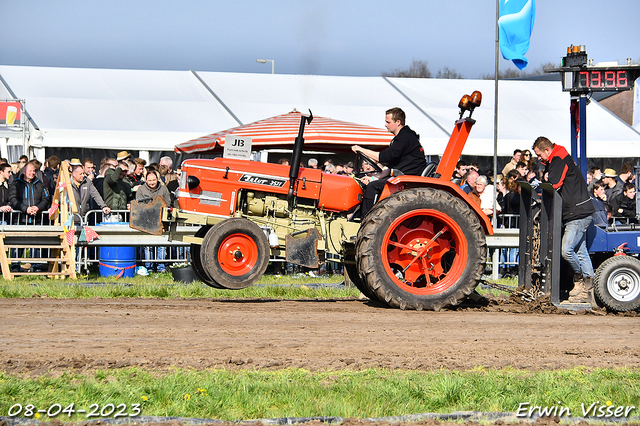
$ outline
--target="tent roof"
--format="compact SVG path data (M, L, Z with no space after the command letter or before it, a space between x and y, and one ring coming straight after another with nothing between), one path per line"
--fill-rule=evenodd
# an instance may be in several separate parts
M202 85L192 73L187 71L155 71L65 68L0 66L0 73L15 94L26 101L26 108L30 113L41 132L44 146L62 147L127 148L172 150L177 143L209 132L211 128L225 128L238 124Z
M183 153L194 153L214 150L218 146L224 146L226 136L231 135L238 137L252 137L252 147L260 149L290 147L295 141L299 132L302 114L297 111L292 112L208 135L177 145L175 151ZM387 146L393 137L386 130L322 117L314 116L311 123L305 125L304 137L306 149L329 147L333 150L336 148L350 151L351 146L355 144L362 145L371 148Z
M427 154L442 154L457 115L457 104L463 94L481 89L484 98L483 105L473 114L477 121L463 153L469 155L493 155L493 110L494 84L492 80L457 80L228 73L201 72L0 66L0 75L18 98L26 99L26 108L41 132L42 140L33 140L32 144L50 147L88 147L118 149L174 150L175 145L208 134L281 114L294 109L305 112L310 109L319 116L377 127L382 127L385 109L399 105L407 114L407 124L418 133ZM500 81L498 155L510 156L515 148L529 148L536 136L545 135L554 141L568 146L570 136L569 113L570 98L557 81L510 81ZM640 133L623 122L592 100L587 112L588 153L590 157L628 157L630 153L640 152Z

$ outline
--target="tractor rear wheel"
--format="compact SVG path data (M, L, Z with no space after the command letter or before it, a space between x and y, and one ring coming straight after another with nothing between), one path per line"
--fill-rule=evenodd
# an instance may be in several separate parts
M267 237L257 224L243 218L231 218L218 223L209 230L205 236L201 250L202 267L215 283L226 289L241 289L249 286L256 282L264 273L268 265L270 256L270 249Z
M626 256L613 256L602 263L598 268L595 274L594 292L597 299L609 309L619 312L631 311L640 308L640 261L636 257Z
M477 287L485 266L487 248L485 234L478 218L469 206L457 197L444 191L432 188L415 188L395 193L379 203L370 213L358 234L356 250L356 260L367 287L375 294L377 299L397 308L423 310L438 310L443 307L457 305Z

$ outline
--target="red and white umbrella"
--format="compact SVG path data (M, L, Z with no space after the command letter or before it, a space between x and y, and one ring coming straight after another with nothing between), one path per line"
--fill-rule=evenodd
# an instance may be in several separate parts
M273 117L208 135L176 145L175 152L188 154L211 151L224 145L225 137L229 135L240 137L252 137L252 147L259 149L280 148L291 148L298 134L302 113L294 111L286 114ZM312 122L306 125L304 135L306 150L350 151L351 146L357 144L371 149L387 147L393 136L384 129L327 118L314 116Z

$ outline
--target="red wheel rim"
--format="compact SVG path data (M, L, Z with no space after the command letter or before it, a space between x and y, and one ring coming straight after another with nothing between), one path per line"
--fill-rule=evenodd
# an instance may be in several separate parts
M220 246L217 257L220 267L227 273L234 276L241 276L247 274L256 266L259 256L257 244L246 234L237 233L230 235L224 239Z
M466 239L462 230L457 223L444 213L436 210L422 209L406 213L394 220L384 236L381 252L384 266L388 275L401 290L420 295L430 295L440 293L455 284L463 272L467 262L468 254L468 248Z

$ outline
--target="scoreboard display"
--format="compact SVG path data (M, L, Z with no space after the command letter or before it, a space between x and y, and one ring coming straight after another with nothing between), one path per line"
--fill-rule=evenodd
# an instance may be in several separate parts
M562 63L560 68L546 70L545 72L557 72L561 73L563 91L573 92L577 94L582 93L611 91L616 92L621 91L632 90L636 79L640 78L640 65L636 64L631 64L631 59L627 59L627 65L619 65L615 62L611 63L604 63L601 65L587 65L593 63L593 60L589 60L586 50L586 46L583 45L577 46L572 45L567 48L567 55L562 58Z
M623 91L633 89L635 80L640 76L640 66L636 65L629 66L609 67L600 68L594 67L582 67L578 69L574 68L569 70L563 69L562 72L563 91L582 92L605 91Z

